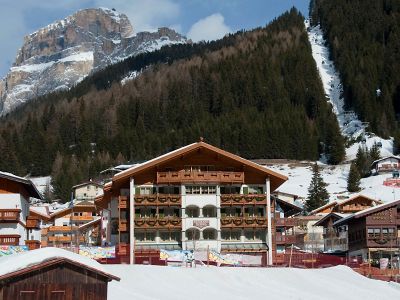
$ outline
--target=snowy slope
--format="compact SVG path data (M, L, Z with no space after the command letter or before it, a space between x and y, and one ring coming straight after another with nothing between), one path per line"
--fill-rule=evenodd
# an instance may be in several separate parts
M226 268L209 267L187 268L135 265L104 265L107 271L121 278L120 282L113 281L109 283L108 296L110 300L130 299L145 300L155 300L161 299L166 300L189 299L193 300L216 299L242 300L253 299L266 299L273 300L277 299L316 300L358 299L371 300L400 299L400 285L376 280L369 279L356 273L349 268L344 266L322 269L261 268Z
M381 142L383 146L381 150L381 156L392 155L393 151L393 144L392 139L386 140L371 134L367 134L368 124L361 122L353 111L345 111L344 106L344 100L342 96L343 89L339 74L334 65L333 61L329 59L329 51L320 26L310 27L310 22L306 19L305 24L308 34L309 41L312 49L312 55L316 63L323 85L328 102L332 103L332 108L337 117L337 118L342 134L349 139L356 139L359 137L367 142L365 144L361 141L353 144L353 145L346 149L346 159L350 160L354 159L359 147L366 144L369 148L376 142Z
M267 167L273 170L283 174L289 177L289 180L277 189L281 192L288 193L297 195L306 199L308 192L308 188L310 184L312 176L312 162L292 162L294 163L282 164L268 164ZM330 201L335 201L338 197L354 195L347 192L347 180L350 164L344 164L336 166L332 166L320 164L320 171L324 181L328 184L327 189L330 194ZM400 199L400 188L393 188L382 185L385 179L391 177L391 174L381 174L383 175L373 176L361 179L361 186L362 190L357 194L362 194L374 199L381 200L384 202L389 202L395 200Z

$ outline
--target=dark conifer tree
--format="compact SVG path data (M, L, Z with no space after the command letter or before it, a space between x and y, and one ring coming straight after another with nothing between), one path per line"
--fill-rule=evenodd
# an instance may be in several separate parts
M350 168L347 181L347 190L350 192L356 192L360 191L360 175L358 171L357 164L356 166L355 162L352 162Z
M310 185L308 189L308 196L306 202L305 208L307 212L311 212L311 211L328 203L329 199L329 194L326 188L327 184L324 182L319 170L319 166L316 162L313 166L313 172L312 179Z

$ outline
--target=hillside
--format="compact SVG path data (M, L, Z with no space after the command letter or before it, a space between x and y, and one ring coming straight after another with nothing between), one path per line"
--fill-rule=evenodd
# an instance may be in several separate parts
M68 197L68 188L79 181L89 178L114 163L147 159L196 140L202 135L210 143L247 158L279 158L316 160L324 150L329 163L339 163L344 157L344 148L337 121L325 99L324 92L308 40L303 18L295 8L264 27L245 32L239 32L216 42L165 47L153 53L143 54L112 66L89 77L76 87L67 92L61 92L38 99L20 108L3 120L0 130L0 148L6 159L0 162L0 169L12 171L19 174L44 175L51 173L59 197ZM122 85L120 81L134 70L139 75ZM62 186L58 186L57 182L63 182Z
M330 49L331 57L338 69L343 86L343 93L346 110L354 110L362 121L369 122L369 130L383 137L393 136L398 137L398 118L400 111L400 75L398 71L400 67L400 3L395 0L380 1L372 0L333 1L313 0L311 4L311 15L312 25L320 24Z

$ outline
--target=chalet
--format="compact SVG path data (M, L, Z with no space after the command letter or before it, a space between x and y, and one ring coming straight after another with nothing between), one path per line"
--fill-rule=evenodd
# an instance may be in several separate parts
M104 271L100 264L90 259L65 250L53 248L43 248L2 258L0 262L0 299L58 299L103 300L107 300L107 292L108 282L115 280L119 281L119 278Z
M83 225L98 219L96 211L96 208L91 201L83 201L71 206L57 211L51 214L50 215L50 220L51 226L42 229L42 246L46 246L69 247L73 244L78 245L85 242L84 236L80 233L79 228Z
M72 187L73 195L74 199L78 201L94 201L94 199L102 193L102 185L98 183L91 181L90 181L76 185Z
M374 161L371 166L371 170L372 174L376 174L390 172L399 171L400 169L400 157L394 156L388 156L381 159Z
M348 250L347 227L345 225L334 228L333 223L352 214L380 204L381 202L363 195L356 195L348 199L333 201L311 212L316 215L323 215L321 219L316 222L313 226L323 227L324 252L345 252Z
M350 257L357 257L362 258L365 262L368 259L376 259L384 257L388 258L396 256L399 257L400 235L400 200L378 205L352 214L335 222L333 227L347 226L348 236L348 253Z
M16 176L12 174L4 172L0 172L0 245L38 245L39 242L33 232L39 228L39 224L34 216L30 216L29 211L29 202L30 198L42 199L41 195L31 181L21 177Z
M104 195L95 199L96 206L102 208L102 232L107 244L117 245L117 255L130 263L139 262L144 253L150 253L159 249L209 249L224 253L245 253L262 255L271 265L276 252L275 231L275 218L270 218L271 213L275 212L275 202L271 200L270 194L286 181L287 177L247 160L201 141L183 147L116 174L104 187Z

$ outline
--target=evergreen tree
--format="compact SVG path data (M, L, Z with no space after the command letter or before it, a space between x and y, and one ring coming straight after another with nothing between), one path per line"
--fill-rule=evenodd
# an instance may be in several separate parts
M380 159L381 157L380 153L380 149L376 142L375 142L373 146L371 148L369 152L369 166L373 162Z
M308 195L305 207L307 212L311 212L311 211L328 203L329 199L329 194L326 189L327 184L324 182L319 170L318 164L316 162L313 166L313 172L312 179L310 185L308 189Z
M370 161L369 156L368 149L365 150L361 147L359 147L356 155L355 164L359 173L361 177L364 177L368 175L370 170L370 166L369 161Z
M347 181L347 190L350 192L356 192L360 191L360 175L358 171L357 164L356 166L355 162L352 162L350 168Z

